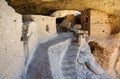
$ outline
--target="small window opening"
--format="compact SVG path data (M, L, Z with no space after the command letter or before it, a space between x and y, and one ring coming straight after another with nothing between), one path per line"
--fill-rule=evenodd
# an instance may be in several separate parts
M86 16L86 22L88 22L88 16Z
M13 21L16 22L16 20Z
M46 31L49 32L49 25L46 25Z

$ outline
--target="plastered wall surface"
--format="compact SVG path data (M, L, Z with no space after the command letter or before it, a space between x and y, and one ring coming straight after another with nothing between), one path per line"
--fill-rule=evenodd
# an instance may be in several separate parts
M23 42L21 41L22 31L22 25L23 27L22 19L22 15L19 14L15 12L15 11L12 7L8 6L7 2L5 0L1 0L0 3L0 79L20 79L23 72L24 66L24 59L25 59L24 55L23 46ZM28 43L29 48L29 52L33 52L35 48L36 48L38 43L42 43L48 41L48 40L53 38L57 35L56 32L56 24L55 19L57 18L53 18L44 16L36 15L32 15L34 21L29 24L28 36L30 35Z
M23 69L24 63L22 62L24 62L23 45L20 39L21 37L21 33L22 29L21 31L22 23L22 16L20 14L16 13L14 9L9 6L8 6L7 2L4 1L6 0L0 0L0 79L20 79L21 74Z
M28 36L31 35L29 38L29 50L30 52L34 51L35 47L33 47L37 45L37 43L43 43L55 37L56 35L57 37L56 28L56 18L46 16L36 15L31 15L31 16L33 20L34 21L30 23L29 27Z

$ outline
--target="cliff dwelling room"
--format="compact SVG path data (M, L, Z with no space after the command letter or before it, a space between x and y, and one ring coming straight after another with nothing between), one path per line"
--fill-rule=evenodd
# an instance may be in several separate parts
M0 79L120 79L120 0L0 0Z

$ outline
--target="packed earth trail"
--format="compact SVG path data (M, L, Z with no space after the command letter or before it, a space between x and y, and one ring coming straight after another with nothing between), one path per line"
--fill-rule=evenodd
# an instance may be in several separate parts
M44 43L38 45L37 49L36 50L33 54L31 61L27 64L26 73L26 79L111 79L109 75L105 72L103 68L102 69L98 63L96 62L94 57L91 52L90 48L87 41L86 40L82 41L80 45L75 44L72 42L73 36L74 38L73 34L69 33L62 33L64 34L60 34L55 38ZM70 38L69 44L65 46L67 46L67 48L64 47L62 43ZM61 45L55 46L54 45L60 44L61 42ZM61 50L62 47L66 50ZM61 51L62 51L62 53L60 52ZM51 47L52 46L54 47ZM56 47L58 48L55 48Z

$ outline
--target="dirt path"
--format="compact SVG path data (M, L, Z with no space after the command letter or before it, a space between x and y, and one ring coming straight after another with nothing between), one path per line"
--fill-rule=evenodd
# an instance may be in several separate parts
M53 79L51 70L50 69L50 65L49 61L48 50L49 46L53 45L66 40L69 38L73 37L72 36L71 34L60 34L59 36L54 39L42 44L39 44L39 45L34 54L31 62L28 67L27 74L26 75L26 79Z

